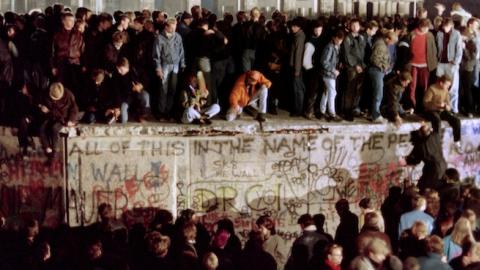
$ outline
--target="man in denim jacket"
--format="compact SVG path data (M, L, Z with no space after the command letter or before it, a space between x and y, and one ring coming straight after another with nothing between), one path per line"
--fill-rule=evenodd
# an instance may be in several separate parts
M461 35L460 32L454 29L454 24L452 18L445 18L443 22L442 29L437 34L437 38L438 56L439 62L436 75L439 77L447 75L453 79L450 91L450 95L452 112L458 113L459 95L459 68L462 58L463 51Z

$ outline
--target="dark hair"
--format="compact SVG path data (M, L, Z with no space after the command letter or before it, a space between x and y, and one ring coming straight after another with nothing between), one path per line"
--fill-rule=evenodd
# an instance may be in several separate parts
M112 209L112 206L108 203L102 203L98 206L97 210L99 214L103 212L104 210L108 208L111 209Z
M116 63L116 67L129 67L130 65L129 61L126 57L122 57L118 59Z
M297 221L297 224L299 224L305 227L312 225L314 225L314 221L311 215L307 213L308 214L305 214L301 215Z
M276 233L275 224L273 220L269 216L265 215L261 216L256 220L256 225L259 226L264 226L269 230L271 235L275 235Z
M447 179L453 180L455 182L459 182L460 180L460 175L457 169L453 168L447 168L445 172L445 176L449 178Z
M299 17L294 18L291 22L290 25L291 26L296 26L303 29L303 20Z
M324 25L322 20L313 20L312 23L312 29L319 28L319 27L323 27Z
M227 218L220 219L222 220L217 221L217 230L224 230L228 232L232 235L235 234L234 226L232 221L231 220Z
M343 30L339 29L340 30L337 30L334 36L334 38L341 40L343 40L345 36L345 32Z
M373 203L371 199L367 197L368 198L364 198L359 202L359 206L364 209L373 208Z

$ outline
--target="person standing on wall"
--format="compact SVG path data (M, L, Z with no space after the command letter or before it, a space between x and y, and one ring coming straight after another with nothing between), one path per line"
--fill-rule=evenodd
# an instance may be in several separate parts
M439 61L436 74L438 78L442 77L443 75L447 75L452 78L451 87L449 94L451 103L447 104L451 107L451 111L456 114L459 112L459 68L462 60L463 48L463 44L460 32L454 28L454 21L450 18L446 18L443 20L442 29L437 34L438 59Z
M293 78L293 102L291 111L290 116L299 116L303 113L304 96L306 88L305 87L302 76L302 65L303 57L305 46L305 39L306 39L304 31L302 29L302 21L300 18L296 18L292 20L290 28L293 35L293 40L290 51L289 64L292 72Z
M185 68L185 60L183 43L180 35L176 31L177 22L175 18L168 18L165 28L155 39L153 47L153 59L155 66L156 74L161 82L159 86L158 109L160 118L170 118L174 104L174 99L177 86L177 77L180 68Z

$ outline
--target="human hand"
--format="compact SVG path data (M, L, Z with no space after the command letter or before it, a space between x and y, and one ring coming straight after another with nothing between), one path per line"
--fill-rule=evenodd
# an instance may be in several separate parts
M76 123L72 121L68 121L67 123L67 127L73 127L77 124Z
M40 104L39 107L41 111L42 112L46 114L49 113L49 109L45 106Z
M160 68L156 70L156 74L162 81L164 78L164 74L162 69Z

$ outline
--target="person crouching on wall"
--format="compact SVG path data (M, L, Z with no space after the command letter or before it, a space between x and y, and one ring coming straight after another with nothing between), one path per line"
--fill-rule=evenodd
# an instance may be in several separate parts
M77 120L78 108L74 96L68 89L64 88L63 84L59 82L51 83L49 90L49 95L39 105L40 110L45 117L45 118L40 127L39 134L41 144L47 157L46 165L50 165L55 158L59 139L59 132L64 126L71 127L76 126Z

